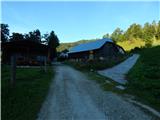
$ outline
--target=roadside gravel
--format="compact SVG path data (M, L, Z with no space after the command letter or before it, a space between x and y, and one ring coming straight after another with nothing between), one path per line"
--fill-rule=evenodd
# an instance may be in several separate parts
M64 65L59 65L54 69L56 70L56 74L55 78L51 84L49 93L44 103L43 104L39 114L37 120L154 120L153 118L145 113L138 107L126 101L124 98L112 93L113 92L106 92L102 91L98 84L93 81L89 80L87 80L86 76L82 73L68 66Z

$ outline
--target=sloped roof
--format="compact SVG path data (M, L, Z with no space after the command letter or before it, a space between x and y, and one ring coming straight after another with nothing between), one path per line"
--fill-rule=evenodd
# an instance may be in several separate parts
M107 38L102 38L104 39L95 40L97 41L82 44L76 46L71 48L71 50L70 48L68 53L73 53L87 51L98 49L102 47L106 42L112 42L113 44L113 41L112 40Z

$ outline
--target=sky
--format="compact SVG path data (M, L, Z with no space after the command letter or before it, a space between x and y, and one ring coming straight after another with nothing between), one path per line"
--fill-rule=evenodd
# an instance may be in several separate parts
M151 23L154 19L157 23L160 18L160 1L138 1L134 2L124 1L107 1L109 2L103 1L100 2L96 1L81 1L77 2L71 1L63 1L59 2L51 1L46 2L42 1L41 2L31 1L22 2L20 1L3 1L1 4L2 11L1 14L1 23L9 24L10 34L13 32L27 33L36 29L40 30L42 34L51 32L52 29L57 35L61 43L62 42L72 42L77 41L83 39L87 39L102 38L103 35L107 33L111 33L118 27L122 29L122 30L126 30L132 23L137 23L142 25L147 22Z

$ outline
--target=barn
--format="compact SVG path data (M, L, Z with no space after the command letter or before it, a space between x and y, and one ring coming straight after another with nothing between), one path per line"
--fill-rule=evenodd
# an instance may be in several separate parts
M74 60L82 60L97 59L104 60L102 59L107 59L113 57L115 57L121 54L124 54L125 53L124 49L120 46L114 43L111 39L106 38L102 38L104 39L101 39L91 42L78 45L74 47L69 50L68 55L69 59Z

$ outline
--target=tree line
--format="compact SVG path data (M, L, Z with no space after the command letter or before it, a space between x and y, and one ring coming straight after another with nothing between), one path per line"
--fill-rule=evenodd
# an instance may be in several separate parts
M113 31L114 32L110 34L108 33L103 36L103 38L111 38L113 41L118 42L125 41L129 41L133 42L131 41L138 39L143 41L147 44L145 45L151 45L154 39L155 40L160 40L160 21L156 22L157 21L154 21L151 23L148 22L146 23L142 26L139 24L133 23L135 24L130 25L130 27L125 31L121 30L123 29L117 28Z
M131 43L135 40L140 40L145 42L146 46L151 46L153 41L156 40L160 40L160 21L156 22L157 21L154 21L151 23L148 22L143 25L143 26L139 24L133 23L135 24L130 25L128 29L125 31L120 28L119 27L114 30L111 34L107 33L101 37L104 38L109 38L113 40L115 42L131 41L129 42ZM102 38L95 38L97 39L81 40L75 42L65 43L61 43L61 44L58 48L59 53L60 52L70 48L76 45L93 41L100 39Z
M4 42L20 41L24 40L28 40L36 42L40 44L46 44L48 47L49 52L50 60L54 60L52 59L55 58L57 54L56 47L60 46L59 45L59 40L57 36L54 31L51 31L49 35L48 33L42 35L39 29L34 30L24 34L18 33L13 32L11 36L9 36L9 30L10 32L8 24L1 24L1 44L6 43Z

